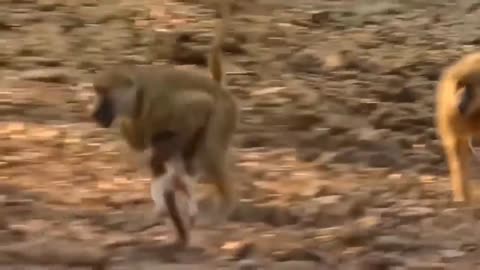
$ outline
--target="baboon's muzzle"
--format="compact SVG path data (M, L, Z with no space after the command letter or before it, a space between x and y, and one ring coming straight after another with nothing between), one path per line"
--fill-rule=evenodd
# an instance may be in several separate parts
M114 118L113 103L109 100L104 98L96 108L93 113L92 117L98 124L104 128L108 128L112 125Z

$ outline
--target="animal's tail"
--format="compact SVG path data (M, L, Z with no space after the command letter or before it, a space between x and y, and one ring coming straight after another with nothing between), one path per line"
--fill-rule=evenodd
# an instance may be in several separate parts
M221 84L222 84L223 78L222 55L222 47L225 37L226 33L226 29L228 22L230 14L230 0L218 0L220 4L221 13L222 19L217 23L216 30L216 35L213 42L209 59L209 66L210 72L214 80Z

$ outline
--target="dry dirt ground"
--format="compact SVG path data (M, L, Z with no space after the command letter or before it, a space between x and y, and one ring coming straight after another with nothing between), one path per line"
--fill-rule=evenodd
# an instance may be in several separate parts
M238 99L242 109L241 123L235 142L242 199L230 221L215 228L204 225L195 231L193 247L179 253L164 247L173 235L168 223L138 232L151 206L148 194L148 179L123 157L122 146L115 132L100 129L87 117L87 106L91 98L90 75L107 64L126 62L138 64L163 63L204 66L215 20L214 0L101 0L0 0L0 179L0 269L102 269L235 269L408 270L479 269L480 213L478 207L458 208L451 205L445 163L433 125L433 99L435 83L443 67L466 52L473 51L478 44L480 5L472 0L449 2L415 0L393 1L306 1L254 0L236 1L230 30L224 47L228 88Z

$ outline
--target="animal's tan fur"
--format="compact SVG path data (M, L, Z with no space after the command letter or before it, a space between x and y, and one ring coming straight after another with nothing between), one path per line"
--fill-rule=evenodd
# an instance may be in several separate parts
M436 122L437 128L447 159L450 173L453 201L458 202L470 202L472 198L471 189L468 183L472 151L470 142L472 138L480 132L480 52L475 52L464 56L444 70L437 86L436 101ZM467 111L462 114L459 109L459 105L467 88L474 94L469 101Z

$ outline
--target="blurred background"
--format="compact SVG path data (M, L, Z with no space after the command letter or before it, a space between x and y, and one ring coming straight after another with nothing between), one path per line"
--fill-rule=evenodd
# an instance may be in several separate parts
M242 199L228 224L196 228L193 238L194 248L178 253L160 247L174 236L168 223L138 232L151 207L148 176L140 171L129 157L115 131L101 130L89 118L87 109L92 100L91 75L112 64L172 64L185 69L197 67L206 71L206 60L216 21L216 0L75 0L0 0L0 269L60 269L101 267L108 260L111 269L285 269L410 270L479 269L480 211L475 207L459 209L451 207L448 173L433 122L434 97L436 82L442 69L463 54L474 51L480 43L480 4L473 0L454 1L394 0L374 1L304 1L254 0L232 1L232 17L223 49L227 89L233 93L241 107L240 125L235 140L236 166L235 173Z

